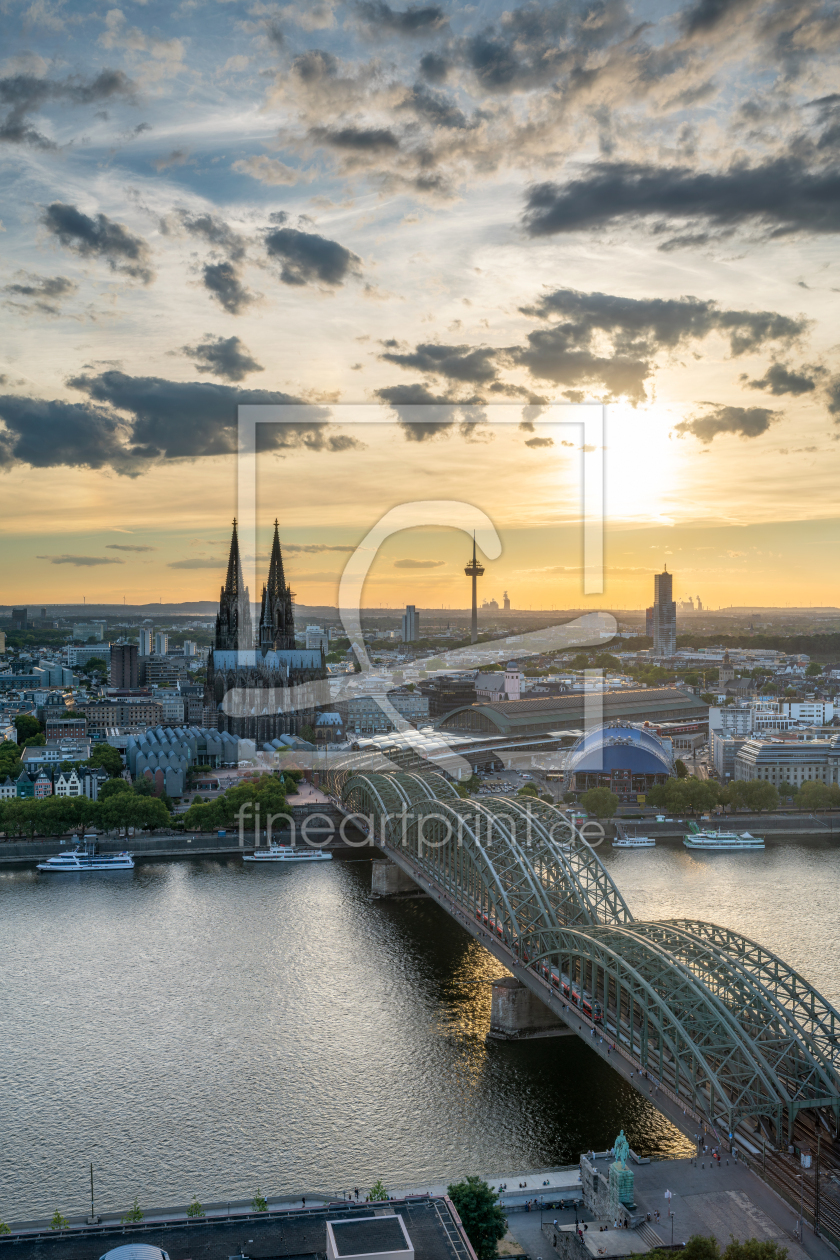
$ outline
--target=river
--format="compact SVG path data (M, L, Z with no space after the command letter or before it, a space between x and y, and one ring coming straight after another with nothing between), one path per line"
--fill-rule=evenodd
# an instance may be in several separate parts
M370 901L370 864L337 860L312 867L249 868L231 859L140 862L133 872L68 876L41 876L32 869L0 869L0 996L3 1032L0 1075L0 1220L86 1211L89 1161L94 1162L99 1208L121 1208L138 1196L142 1207L250 1196L258 1185L270 1194L368 1187L380 1176L394 1186L479 1171L488 1174L574 1162L582 1149L609 1145L622 1125L637 1152L663 1156L687 1151L685 1139L576 1037L517 1044L486 1042L491 982L504 969L431 901ZM755 854L691 854L675 843L636 853L605 848L603 856L637 917L696 916L732 926L770 947L805 974L836 1005L840 1000L840 847L804 839Z

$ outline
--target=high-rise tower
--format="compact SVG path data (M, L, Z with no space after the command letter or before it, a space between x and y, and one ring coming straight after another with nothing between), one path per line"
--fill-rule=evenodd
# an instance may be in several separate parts
M477 623L477 578L484 575L484 567L477 562L475 536L474 534L472 559L465 568L465 574L472 579L472 606L471 629L471 643L476 643L478 638Z
M285 581L279 535L279 524L276 519L268 579L263 588L259 629L259 647L264 657L269 650L295 650L295 637L292 593Z
M226 581L221 590L219 612L216 619L215 649L233 651L250 649L253 645L250 603L248 590L244 585L236 522L234 518Z
M653 610L653 656L671 657L676 653L676 605L672 597L672 574L668 573L666 564L663 573L654 575L655 595Z

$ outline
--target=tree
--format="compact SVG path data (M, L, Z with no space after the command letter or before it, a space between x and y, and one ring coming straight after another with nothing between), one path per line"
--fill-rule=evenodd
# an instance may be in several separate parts
M131 792L132 790L131 786L122 778L115 778L109 780L102 785L98 793L98 798L101 803L115 796Z
M370 1190L368 1197L369 1201L384 1201L388 1199L388 1193L381 1179L378 1180Z
M157 827L166 827L170 822L170 814L163 802L158 798L140 796L133 792L116 794L103 802L100 808L101 824L108 829L127 827L150 829Z
M807 667L805 673L807 677L815 677L821 675L824 668L815 662L811 662Z
M17 733L19 744L30 742L37 736L43 732L43 728L40 722L29 714L20 714L14 719L14 723Z
M563 802L566 804L571 804L575 803L577 798L575 793L571 791L565 791L563 794Z
M11 1233L9 1226L4 1222L0 1219L0 1236L7 1235Z
M527 782L518 789L517 795L521 796L538 797L539 793L537 787L531 782Z
M268 1208L267 1202L264 1196L262 1196L259 1186L251 1202L252 1209L256 1212L266 1212Z
M585 810L597 818L611 818L616 812L619 802L618 796L609 789L604 787L596 787L585 791L580 798L580 803Z
M817 781L810 781L802 784L796 796L796 804L798 808L809 811L829 808L837 804L840 799L840 790L837 785L827 785Z
M685 779L688 775L688 770L685 764L681 759L677 758L674 763L676 774L679 779Z
M314 744L317 737L314 728L308 724L302 726L300 733L300 738Z
M737 808L744 807L756 812L778 808L779 802L778 792L772 783L762 780L745 781L735 780L728 787L728 801Z
M462 1182L449 1184L447 1192L461 1220L467 1235L479 1260L495 1260L498 1243L507 1231L507 1221L498 1201L498 1194L490 1188L487 1182L476 1176L467 1176Z
M754 1238L742 1241L732 1238L723 1253L723 1260L786 1260L789 1250L772 1240L761 1240Z
M123 766L122 757L117 749L106 743L100 743L93 748L89 759L85 764L94 768L103 768L113 777L117 777L122 774Z
M100 673L105 674L108 670L108 665L104 658L96 657L91 657L84 665L80 667L80 671L87 674ZM97 642L96 638L88 641L91 642Z
M688 1257L688 1260L722 1260L719 1245L714 1236L693 1235L685 1245L680 1254ZM673 1253L663 1250L656 1250L648 1254L647 1260L667 1260Z
M186 1214L188 1218L192 1219L204 1217L205 1214L202 1206L194 1194L192 1202L188 1205Z
M68 1220L56 1209L52 1218L50 1228L53 1230L62 1230L68 1228Z
M142 1211L139 1207L138 1197L135 1196L132 1206L121 1219L121 1223L136 1223L144 1220L144 1215Z

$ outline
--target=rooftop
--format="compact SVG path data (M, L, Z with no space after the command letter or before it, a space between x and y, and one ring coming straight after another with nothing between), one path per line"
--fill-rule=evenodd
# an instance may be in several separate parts
M408 1251L405 1236L396 1215L376 1217L366 1217L361 1219L330 1222L338 1256L348 1257L398 1251Z

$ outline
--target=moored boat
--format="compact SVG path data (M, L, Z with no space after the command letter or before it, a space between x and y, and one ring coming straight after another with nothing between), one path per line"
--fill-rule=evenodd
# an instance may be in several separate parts
M721 851L750 851L763 850L765 846L764 838L752 835L748 830L742 833L734 831L713 830L710 828L702 831L695 823L690 823L688 833L683 836L684 847L694 850Z
M244 862L301 862L308 863L332 860L333 854L322 849L281 845L273 842L267 849L256 849L253 854L246 854L242 857Z
M113 854L97 853L96 835L85 835L83 845L80 845L77 838L75 848L50 857L44 862L37 864L37 870L52 873L67 873L122 870L133 869L134 863L132 854L126 851Z

